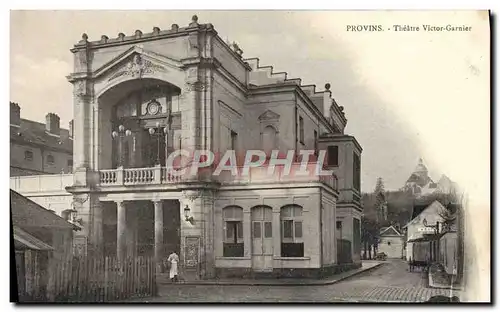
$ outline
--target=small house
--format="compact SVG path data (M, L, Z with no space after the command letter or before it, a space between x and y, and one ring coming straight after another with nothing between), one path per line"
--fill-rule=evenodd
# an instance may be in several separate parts
M388 258L396 258L400 259L403 257L404 241L404 235L399 232L393 225L388 227L382 228L379 235L380 241L378 245L378 252L386 254Z

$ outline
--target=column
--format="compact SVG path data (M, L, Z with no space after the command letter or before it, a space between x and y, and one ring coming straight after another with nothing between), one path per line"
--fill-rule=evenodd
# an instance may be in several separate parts
M273 243L273 256L276 257L281 257L281 231L280 210L279 208L275 209L273 207L273 213L272 217L273 217L272 223Z
M154 201L154 227L155 231L154 242L154 254L156 266L157 273L161 273L161 263L163 255L163 247L164 243L163 238L163 205L161 200L157 201Z
M87 81L80 80L75 82L74 83L74 109L75 113L74 124L74 129L75 147L73 155L73 159L75 168L87 168L89 165L89 150L91 145L89 144L90 132L90 120L92 116L89 113L91 104L91 97L88 91Z
M244 210L243 215L243 229L244 249L244 256L250 258L251 256L252 247L251 226L252 226L251 219L251 212L248 208L248 210Z
M117 207L117 258L122 261L125 257L126 247L126 232L127 228L126 221L126 204L122 201L116 201Z

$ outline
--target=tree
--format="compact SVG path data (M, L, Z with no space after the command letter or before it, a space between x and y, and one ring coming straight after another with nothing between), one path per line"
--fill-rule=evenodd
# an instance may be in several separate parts
M377 220L378 222L382 222L386 220L387 218L387 204L385 192L385 189L383 181L381 177L380 176L377 180L374 192L375 198L375 209L377 213Z

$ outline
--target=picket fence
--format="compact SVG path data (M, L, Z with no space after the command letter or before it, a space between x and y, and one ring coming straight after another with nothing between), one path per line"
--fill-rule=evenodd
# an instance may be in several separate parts
M155 267L153 259L144 257L129 258L123 261L119 261L114 257L97 258L87 257L75 257L71 261L58 264L56 267L54 279L54 286L51 296L53 301L60 302L105 302L114 301L132 298L154 296L156 284L155 277Z

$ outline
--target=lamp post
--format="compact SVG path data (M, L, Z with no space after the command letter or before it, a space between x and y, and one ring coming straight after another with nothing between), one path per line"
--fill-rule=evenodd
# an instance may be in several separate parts
M159 122L156 122L156 127L154 128L150 128L149 130L149 134L152 136L156 136L157 140L157 152L156 165L160 165L160 139L161 139L163 135L167 135L168 129L165 127L162 132L161 130Z
M118 167L123 167L123 139L132 135L132 132L128 129L124 129L126 128L122 125L118 126L118 131L113 131L112 134L113 139L118 139L118 144L119 162Z

